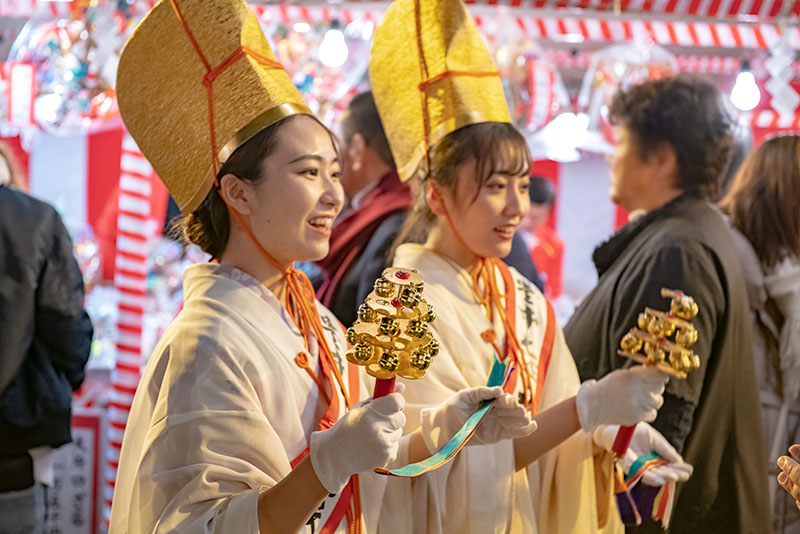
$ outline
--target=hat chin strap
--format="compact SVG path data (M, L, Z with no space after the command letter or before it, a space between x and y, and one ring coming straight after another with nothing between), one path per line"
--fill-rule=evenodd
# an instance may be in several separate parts
M479 302L486 310L489 321L493 323L493 310L497 310L506 335L506 345L508 354L512 357L520 376L523 388L524 404L529 411L534 412L533 391L531 376L526 362L525 353L516 334L516 328L506 311L503 299L507 299L508 292L515 291L514 287L505 286L505 292L501 292L498 285L496 273L497 265L502 261L496 257L483 257L476 253L461 236L451 217L446 205L442 201L442 207L446 219L454 234L464 247L477 257L476 263L471 266L469 270L472 280L472 289ZM506 359L496 341L496 333L493 328L481 333L482 339L491 345L497 353L498 358Z
M220 196L227 208L229 213L266 261L281 272L281 277L285 286L282 303L289 313L303 337L306 349L309 350L310 334L313 332L318 344L320 356L327 358L346 403L347 408L352 406L339 369L333 357L332 352L327 342L315 304L316 299L312 284L304 272L294 268L294 261L287 267L282 266L261 244L250 227L244 220L239 212L232 208L221 194ZM215 179L215 184L219 185L219 181Z

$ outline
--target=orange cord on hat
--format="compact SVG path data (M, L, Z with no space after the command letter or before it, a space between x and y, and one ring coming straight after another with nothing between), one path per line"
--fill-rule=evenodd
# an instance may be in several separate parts
M326 377L331 384L331 397L328 396L319 377L315 381L323 397L330 400L328 412L324 417L329 417L332 423L338 416L338 396L334 394L334 386L330 374L334 376L348 409L352 406L339 369L327 342L315 304L316 300L313 287L306 275L292 266L284 267L265 250L239 213L229 206L221 194L230 214L252 242L265 260L280 271L286 288L283 303L302 335L307 350L310 345L310 337L312 332L317 340L321 367ZM202 52L193 34L181 12L176 0L170 0L171 5L187 36L206 70L202 82L206 89L208 101L210 144L215 187L219 187L218 177L219 165L215 138L212 84L219 75L242 58L249 57L263 65L282 70L283 66L278 62L265 57L245 46L241 46L235 50L217 67L212 68ZM355 487L353 502L353 517L348 514L348 530L356 533L361 531L361 507L357 481ZM301 365L303 358L299 357L296 362L302 369L310 370L306 357L305 366Z
M430 172L429 149L430 151L430 121L427 103L427 97L425 92L431 85L448 77L453 77L457 76L462 77L500 77L499 71L459 71L447 70L432 77L430 77L423 49L421 23L420 0L415 0L414 5L415 27L415 33L420 69L420 77L421 81L418 86L420 93L423 119L424 139L424 154L427 172Z

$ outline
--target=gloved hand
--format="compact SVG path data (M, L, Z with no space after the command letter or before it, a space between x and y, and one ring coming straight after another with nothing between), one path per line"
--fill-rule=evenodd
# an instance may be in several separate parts
M403 410L405 401L401 394L404 388L403 384L397 384L395 392L375 400L370 397L358 403L329 429L311 433L309 453L313 469L325 489L331 493L338 493L346 484L352 474L363 472L385 466L394 459L406 420Z
M598 381L588 380L581 385L577 394L576 404L581 427L587 432L592 432L598 425L607 424L633 425L641 421L651 422L656 418L658 408L663 404L663 391L669 376L653 366L639 366L628 369L621 369L611 372Z
M626 473L638 458L653 451L671 463L654 467L646 471L642 476L642 482L652 486L660 486L669 481L686 481L692 473L693 467L684 461L682 457L660 433L650 425L646 423L638 423L635 428L633 437L624 457L620 459ZM616 425L601 425L593 432L593 440L599 446L610 452L620 427Z
M503 392L500 386L493 387L481 386L460 391L438 406L423 409L420 414L422 435L429 452L433 453L441 448L447 441L451 439L473 413L478 410L480 403L484 400L497 398L492 407L476 429L468 444L491 444L503 440L526 436L536 430L537 426L536 422L531 420L528 412L513 396Z

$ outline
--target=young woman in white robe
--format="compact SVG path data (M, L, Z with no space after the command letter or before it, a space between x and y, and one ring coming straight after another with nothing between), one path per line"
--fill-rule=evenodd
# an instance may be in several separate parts
M137 389L123 441L110 524L111 533L177 532L258 533L312 531L306 521L322 506L315 526L322 532L375 532L386 478L370 472L395 460L422 459L427 453L420 432L401 440L404 402L399 391L372 401L359 381L357 369L347 367L344 330L332 314L316 301L307 279L290 269L293 262L317 260L327 254L331 223L343 205L338 156L331 133L314 118L299 113L268 126L234 152L218 172L218 183L200 207L184 219L184 234L219 261L187 268L184 281L185 305L156 346ZM528 433L536 427L516 400L493 387L463 392L460 406L444 405L438 413L449 425L460 426L483 399L497 397L496 424L486 426L481 439L492 441Z
M508 254L515 229L527 213L530 156L523 137L508 123L477 123L457 130L429 149L430 170L422 194L398 240L392 264L418 269L425 280L425 296L439 314L431 329L442 342L425 383L406 382L407 428L428 428L437 418L429 409L460 390L485 383L494 355L511 358L517 369L508 389L529 407L540 429L528 437L465 449L452 463L412 481L390 481L386 499L399 504L406 499L413 504L410 513L413 532L444 533L504 533L575 534L624 531L613 503L611 445L619 425L654 420L666 378L652 368L618 371L598 382L580 384L574 362L548 302L533 284L497 259ZM628 465L640 455L653 450L676 464L649 471L646 481L655 484L688 477L691 469L656 431L644 423L638 425L631 450L624 460ZM431 450L441 444L424 431L426 443Z

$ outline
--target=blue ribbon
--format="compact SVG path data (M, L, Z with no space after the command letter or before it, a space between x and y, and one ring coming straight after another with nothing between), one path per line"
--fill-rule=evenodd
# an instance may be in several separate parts
M477 411L471 415L459 430L441 449L431 456L419 462L391 470L380 469L375 471L382 474L404 477L415 477L436 469L447 463L457 454L470 438L480 423L489 411L496 399L483 400ZM487 384L488 387L502 386L506 383L513 369L507 362L501 362L495 353Z

